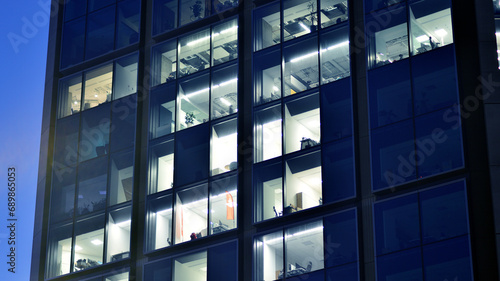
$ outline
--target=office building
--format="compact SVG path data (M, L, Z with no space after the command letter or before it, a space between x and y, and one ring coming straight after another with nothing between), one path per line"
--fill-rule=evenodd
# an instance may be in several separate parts
M53 0L50 28L31 280L183 281L358 280L376 281L412 280L498 280L497 234L500 230L500 183L499 76L495 34L495 13L499 1L417 0L247 0Z

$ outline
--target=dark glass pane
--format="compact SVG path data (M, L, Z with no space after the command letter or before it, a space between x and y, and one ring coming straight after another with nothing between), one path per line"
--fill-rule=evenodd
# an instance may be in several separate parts
M214 0L212 1L213 5L212 10L212 14L214 14L219 13L224 11L238 6L239 1L237 0Z
M458 103L458 93L456 77L455 73L456 69L454 60L455 54L452 46L445 48L441 48L433 52L430 52L424 55L415 57L412 61L412 69L414 97L414 109L417 116L437 109L441 109L452 105Z
M379 255L418 246L421 244L420 238L419 215L417 194L410 195L378 203L374 205L375 232L376 244L376 254Z
M70 167L75 165L77 161L78 142L80 119L80 115L76 115L64 118L58 120L56 124L55 143L54 147L63 149L54 149L54 156L53 165L54 169L61 169L64 167L70 166Z
M470 281L474 280L472 276L471 256L469 248L469 241L468 236L462 237L442 242L424 246L423 251L423 256L425 271L425 280L429 281L440 280L451 280Z
M377 257L377 266L376 270L377 274L377 281L389 281L398 280L419 281L423 280L422 271L422 263L420 251L420 247L416 249L414 249L396 253L379 257Z
M151 92L150 99L150 139L159 137L175 132L175 109L176 91L176 87L175 83L170 83L166 85L156 89Z
M420 195L422 232L423 244L461 235L468 233L467 212L467 206L465 194L465 183L461 181L438 188L422 192Z
M75 195L76 173L76 168L66 168L59 170L55 169L53 172L52 181L52 189L50 202L50 220L51 224L61 221L73 218L74 208Z
M177 25L177 14L178 0L154 0L153 19L153 36L163 32L174 29Z
M171 279L172 271L171 264L171 260L169 259L166 259L159 261L145 265L144 268L144 280L147 281L170 281Z
M110 121L109 117L110 111L110 105L108 104L100 106L90 110L85 111L82 116L80 137L79 150L79 162L81 162L95 157L102 156L109 153L109 141Z
M463 149L460 123L460 119L458 107L454 107L431 113L415 118L416 146L416 161L418 168L418 174L419 178L441 173L458 168L463 167L464 163L463 156Z
M88 0L88 7L89 13L102 8L110 5L116 2L114 1L116 0Z
M358 260L357 234L356 211L354 210L350 210L326 217L324 218L324 232L325 246L324 250L325 260L325 267L331 267L353 262Z
M259 104L266 103L281 98L281 53L278 49L274 51L270 52L259 53L254 56L254 103Z
M196 21L210 15L209 11L210 5L208 0L184 0L180 2L180 26Z
M355 177L354 154L353 142L352 137L344 140L329 144L324 146L322 151L323 159L323 169L328 172L323 173L323 196L324 203L330 203L349 198L354 197L356 193L355 186Z
M277 163L265 163L254 168L254 176L253 185L254 183L255 220L259 221L281 216L283 209L283 195L282 172L282 168L281 161L277 161Z
M87 20L87 33L86 48L85 59L90 59L100 55L104 54L113 50L114 48L115 26L115 5L110 7L106 8L88 15Z
M208 277L207 281L232 281L238 279L238 256L237 252L238 244L235 240L234 242L227 243L214 247L208 248L208 272L207 270Z
M84 55L85 33L85 18L81 18L64 24L63 29L62 41L61 52L61 69L78 63L83 61Z
M73 224L68 224L63 226L51 229L49 232L47 246L46 274L45 274L47 278L55 277L61 275L66 274L70 272L71 265L70 261L72 252L72 234Z
M112 154L110 158L109 177L109 199L108 204L113 205L118 204L132 200L133 188L134 157L133 150L129 150L123 152Z
M372 180L373 190L378 190L390 186L392 186L416 179L415 156L413 130L412 121L404 121L396 124L373 130L371 136Z
M103 157L88 161L80 164L78 170L78 197L77 202L78 205L77 214L82 215L104 209L106 207L107 173L107 158L101 158Z
M322 128L321 133L323 142L328 142L352 135L352 107L350 79L343 79L336 82L325 85L321 87L321 120Z
M209 170L209 143L210 145L209 136L209 127L207 124L203 124L191 129L179 132L176 137L176 150L177 154L175 158L175 177L177 186L181 186L185 184L195 182L207 178Z
M113 102L111 109L111 117L112 119L110 131L110 145L111 153L125 148L134 146L135 134L136 112L136 106L137 99L135 95L132 96L128 96L119 100Z
M70 1L66 1L65 5L64 16L64 20L67 21L74 19L81 16L85 15L87 6L87 0L72 0Z
M368 73L369 94L370 112L370 122L371 128L376 128L385 125L394 123L398 121L413 117L412 106L412 97L410 75L409 61L407 60L400 63L373 70Z
M296 277L287 278L284 280L291 281L301 281L305 280L312 281L324 281L325 275L324 270L317 270L317 271L305 273Z
M140 5L141 1L135 0L126 0L118 3L117 23L116 45L116 49L127 46L131 44L137 43L139 41L140 21Z
M367 12L367 13L373 10L377 10L388 6L399 2L401 2L404 0L366 0L365 2L364 0L365 6L365 12Z
M354 263L342 266L329 269L328 269L326 274L327 276L327 281L359 281L358 267L358 263Z

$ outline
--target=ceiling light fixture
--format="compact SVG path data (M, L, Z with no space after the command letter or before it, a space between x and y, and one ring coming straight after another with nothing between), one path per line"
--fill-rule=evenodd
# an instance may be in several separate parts
M104 243L102 241L98 239L95 239L91 241L92 244L97 245L101 245Z

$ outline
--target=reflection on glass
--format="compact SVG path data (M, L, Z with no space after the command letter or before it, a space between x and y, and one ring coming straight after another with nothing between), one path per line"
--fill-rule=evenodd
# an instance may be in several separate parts
M211 118L213 119L229 115L237 112L237 107L238 103L237 99L238 73L237 65L233 65L213 72L212 78L211 109L212 113Z
M280 32L281 28L280 19L280 7L279 3L275 3L254 10L253 16L254 20L254 51L257 51L279 43L280 43Z
M49 236L47 248L47 262L46 277L49 278L69 273L71 266L72 236L71 238L72 230L72 224L71 224L49 230Z
M208 120L209 116L209 94L210 90L209 85L209 75L207 74L181 82L179 85L178 104L177 123L177 129L180 130L209 121Z
M230 171L238 169L237 162L237 119L233 119L212 126L211 158L211 176Z
M194 73L204 69L210 67L210 29L206 29L201 31L194 34L183 37L179 39L179 77Z
M255 215L256 221L266 220L275 217L281 216L283 209L283 197L282 174L282 167L281 162L273 164L268 164L261 166L255 167L254 178L255 204Z
M77 214L82 215L105 209L106 205L107 175L107 158L97 158L80 164L78 168L78 198L77 203L78 205Z
M114 84L113 87L113 98L114 100L136 93L137 89L137 78L138 56L139 55L136 54L120 59L115 62Z
M282 143L282 127L281 106L277 105L270 108L260 111L255 114L254 127L254 161L255 163L267 160L281 155L282 149L281 145Z
M106 262L112 262L131 257L130 256L130 237L131 215L131 206L117 210L111 211L109 214L108 228L107 243L106 242L107 250L107 255Z
M174 276L173 281L187 281L185 280L194 281L207 281L207 252L206 251L179 257L174 260Z
M83 106L82 110L86 110L99 105L100 104L111 101L112 86L113 66L112 64L109 64L87 72L85 75L85 92L84 97Z
M53 169L52 186L50 206L50 221L52 225L55 222L62 221L73 218L74 207L75 187L76 173L76 169L72 168L66 168L59 170Z
M65 149L54 149L54 153L53 166L56 169L60 169L64 167L69 167L75 165L77 161L78 151L79 128L80 120L79 115L75 115L67 118L57 120L56 126L55 141L55 147L62 147Z
M286 160L285 189L285 205L283 213L288 214L305 209L314 207L322 204L322 188L321 165L321 156L319 151Z
M73 21L65 23L63 27L63 31L61 47L61 69L78 63L83 61L84 55L85 31L85 17L83 17Z
M279 50L268 53L254 55L254 82L255 104L259 104L268 102L281 98L281 52Z
M219 13L232 8L238 6L239 2L238 0L215 0L213 1L212 14L214 14Z
M154 200L149 203L148 212L148 219L147 221L148 225L147 232L148 230L147 241L147 250L154 250L170 246L172 245L172 195L167 195L160 198Z
M109 182L109 205L113 205L122 203L128 201L132 200L133 184L133 175L134 165L133 161L134 159L132 150L128 151L112 154L110 158L110 162L109 173L110 177Z
M321 2L320 17L322 29L323 28L333 25L338 24L347 20L348 18L348 5L347 1L337 0L322 0Z
M207 236L208 202L208 195L207 184L202 184L176 193L175 210L175 242L176 244L201 238Z
M409 10L410 27L413 45L412 48L412 54L418 54L444 46L453 43L453 35L451 19L451 12L449 0L434 0L432 1L426 0L412 3Z
M377 280L391 281L392 280L422 280L422 258L420 253L420 249L411 249L404 251L398 252L391 254L377 257Z
M173 188L174 162L174 141L168 141L154 146L151 150L149 167L150 183L149 193L150 194Z
M82 78L81 74L79 75L61 80L59 84L58 107L58 119L72 114L79 113L81 105L82 83Z
M104 233L104 214L84 220L78 221L75 226L75 235L74 258L73 270L78 271L83 270L103 264Z
M284 71L284 95L287 96L312 88L319 86L319 78L318 59L317 38L312 38L305 41L289 46L284 49L284 60L285 64Z
M309 33L316 31L318 22L317 13L317 1L306 1L288 0L284 0L283 4L284 8L283 17L284 15L283 24L284 41L290 40Z
M79 162L80 162L97 157L103 156L109 153L110 111L110 103L88 111L87 111L82 114L80 130L81 128L79 147Z
M116 49L127 46L131 44L137 43L139 41L140 21L140 5L141 1L135 0L126 0L118 3L117 22Z
M217 25L212 28L212 53L213 65L216 65L237 58L238 52L238 26L237 19L236 19ZM229 3L229 0L225 1Z
M85 48L85 59L93 58L104 54L113 50L114 49L115 29L115 7L114 5L89 14L87 17L87 32Z
M283 231L279 231L270 234L264 235L255 239L254 243L256 280L269 281L275 280L283 277L278 277L283 271Z
M170 83L169 85L163 86L152 91L150 97L150 139L160 137L174 132L175 128L175 109L176 87L174 83Z
M286 271L285 276L289 277L307 273L312 271L319 270L324 268L323 248L323 226L322 221L318 221L287 229L285 233L285 247ZM278 279L283 278L283 272L280 272Z
M350 63L349 42L348 27L330 31L321 35L320 40L321 40L320 44L321 52L320 50L321 68L321 83L324 84L331 82L350 76Z
M210 210L209 214L210 220L210 234L215 234L236 228L237 224L237 176L232 176L218 180L211 183L210 200Z
M206 0L184 0L180 2L180 26L196 21L205 17L209 14L209 2Z
M114 274L105 278L104 281L129 281L129 272L122 272L124 273Z
M155 86L176 79L177 61L177 44L176 40L171 40L156 46L152 50L152 66L153 72L152 79L152 85Z
M320 121L319 98L318 92L303 98L296 99L285 104L285 153L288 153L312 147L318 145L320 142Z
M154 0L153 19L153 36L163 32L174 29L177 25L178 18L177 20L178 0Z

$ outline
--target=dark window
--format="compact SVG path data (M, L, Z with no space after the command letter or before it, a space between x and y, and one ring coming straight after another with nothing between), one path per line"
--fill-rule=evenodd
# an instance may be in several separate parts
M51 224L72 218L74 214L75 189L76 177L76 169L72 168L67 168L59 170L55 169L53 172L52 181L52 188L50 206L50 220Z
M83 16L82 18L69 22L65 23L63 27L62 43L61 50L61 68L63 68L79 63L83 60L84 56L85 38L85 19Z
M179 186L208 178L209 166L209 125L203 124L191 129L179 132L176 137L176 143L175 172L176 185Z
M134 146L135 134L136 112L136 105L137 99L135 95L133 96L129 96L113 102L111 108L111 121L112 119L110 130L110 146L111 152L113 152L126 148Z
M325 217L324 222L324 233L325 245L324 249L325 253L325 263L326 267L332 267L347 264L358 260L357 234L356 211L354 210L349 210L340 213Z
M358 268L358 264L356 263L346 265L342 266L333 268L327 270L326 274L327 278L326 280L329 281L358 281L359 279Z
M367 12L367 13L373 10L377 10L399 2L405 1L403 0L366 0L364 1L365 5L365 12Z
M67 21L74 19L81 16L85 15L87 6L87 0L73 0L71 1L67 1L67 3L65 3L64 20Z
M209 11L210 5L208 0L184 0L180 2L180 26L185 25L194 21L196 21L210 15Z
M77 161L78 151L79 128L80 122L80 115L73 116L58 120L56 125L55 144L54 148L61 148L59 149L54 149L54 154L53 167L56 169L60 169L67 166L71 167L75 165Z
M214 14L219 13L224 11L238 6L239 1L237 0L212 0L212 14Z
M107 181L107 158L101 158L103 157L84 162L79 165L78 172L78 185L77 214L81 215L105 209L106 205Z
M228 243L226 243L219 246L212 247L208 249L208 281L232 281L238 279L237 275L238 271L238 256L237 251L238 245L236 241Z
M172 274L171 261L170 259L167 259L163 260L148 264L144 266L144 280L147 281L168 281L172 280L171 278Z
M323 130L321 130L322 138L323 142L327 142L353 135L352 134L352 105L351 94L350 79L344 79L321 87L321 114L322 118L321 122Z
M115 25L115 6L111 6L88 15L87 26L86 50L85 59L90 59L106 53L114 49Z
M352 138L348 138L344 140L328 144L323 146L322 154L323 160L323 169L328 172L323 173L323 185L325 188L323 189L324 201L326 203L334 202L354 197L356 193L355 184L354 148Z
M115 3L115 0L88 0L88 7L89 13L102 8L110 5Z
M87 110L82 116L79 149L79 161L81 162L96 157L102 156L109 153L109 145L110 117L109 119L110 111L110 106L109 103L105 105L97 107L91 110Z
M418 248L383 256L377 258L377 281L405 280L409 280L414 281L423 280L422 271L422 261L419 247Z
M134 157L133 150L129 150L123 152L112 154L110 158L109 175L109 189L108 204L113 205L118 204L132 200L133 188Z
M118 3L117 24L116 45L116 49L130 45L130 44L139 43L140 22L140 7L141 1L135 0L126 0Z
M175 83L170 83L167 85L163 86L152 91L150 97L150 139L152 139L166 135L175 132L175 109L176 91L176 87Z
M429 245L423 247L423 251L424 269L426 280L459 280L470 281L474 280L472 276L471 256L469 248L469 241L468 236L465 236Z
M177 18L178 0L154 0L153 19L153 35L155 35L176 28L178 19Z

